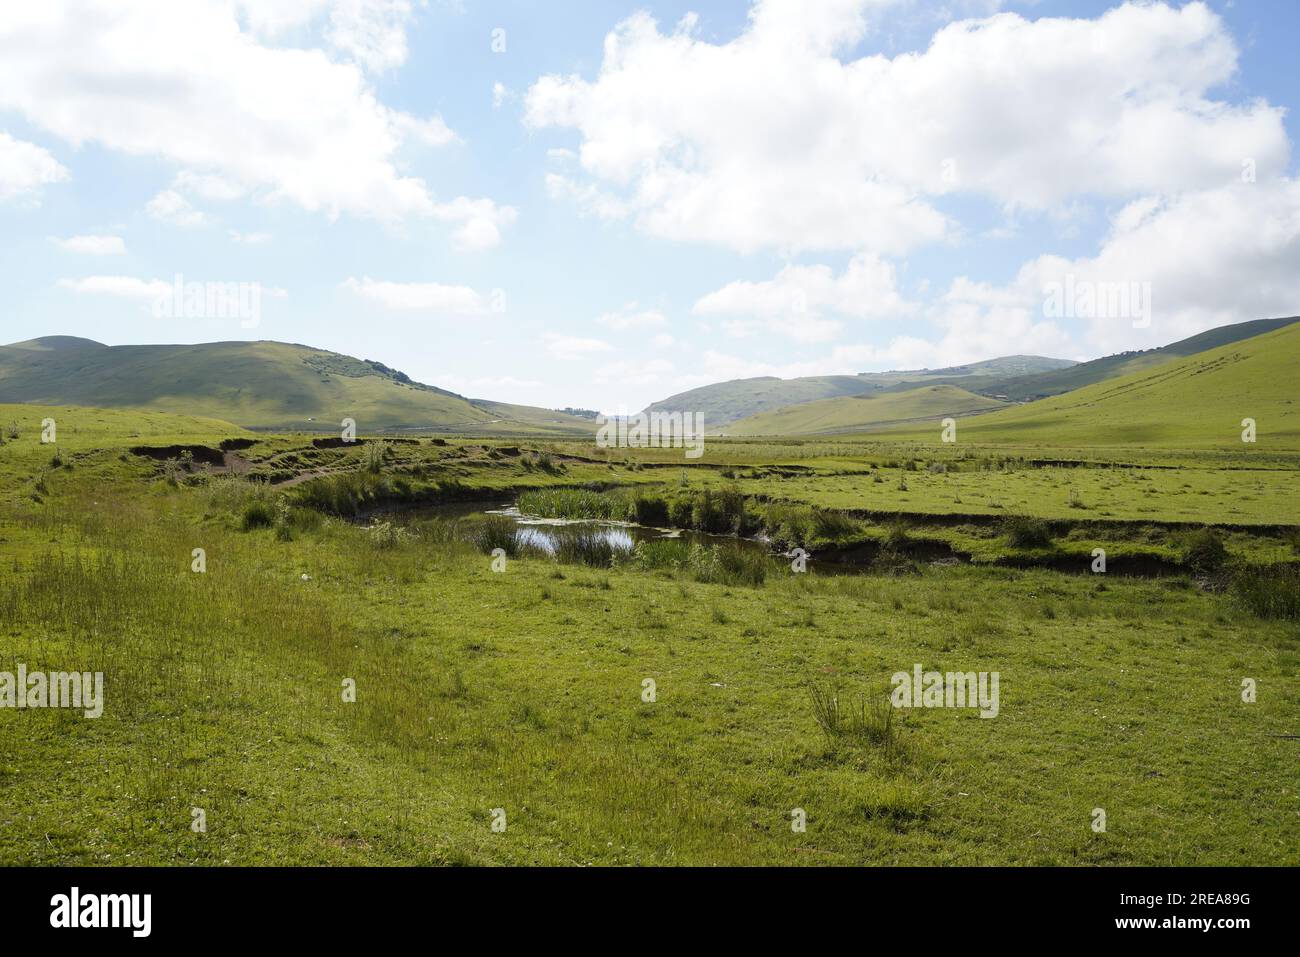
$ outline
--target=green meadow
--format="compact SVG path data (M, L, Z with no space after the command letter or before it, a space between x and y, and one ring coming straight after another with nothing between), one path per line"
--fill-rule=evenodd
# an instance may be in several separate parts
M308 434L248 432L213 419L64 407L0 406L0 669L104 672L104 715L91 719L72 709L0 709L0 864L838 864L1293 865L1300 862L1294 719L1300 699L1293 457L1284 447L1226 451L1009 448L890 439L711 441L702 460L684 461L679 450L596 449L588 440L402 434L341 447ZM589 510L613 517L664 512L681 524L810 545L814 559L802 574L773 549L732 561L721 545L599 550L578 544L555 557L511 544L492 556L496 521L424 507L525 497L538 511ZM973 708L888 708L890 677L914 669L1000 674L998 716L985 719ZM1162 561L1160 574L1123 574L1124 556ZM1087 570L1093 547L1110 549L1114 574ZM817 559L837 551L866 558L842 568ZM40 443L41 419L56 419L57 442Z

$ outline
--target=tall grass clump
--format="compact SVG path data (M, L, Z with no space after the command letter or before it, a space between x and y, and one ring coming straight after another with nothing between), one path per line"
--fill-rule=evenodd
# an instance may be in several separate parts
M1227 562L1228 552L1219 534L1214 529L1204 528L1182 534L1179 544L1180 557L1184 565L1200 575L1219 571Z
M572 527L559 529L554 541L554 555L558 561L568 564L580 564L601 568L609 568L620 562L633 560L634 548L632 544L613 540L599 529Z
M472 534L472 541L483 552L489 554L500 547L507 556L514 557L519 553L519 542L517 524L508 517L497 515L487 515Z
M668 504L662 497L647 494L643 492L636 492L629 498L627 513L632 521L642 525L653 527L664 527L669 525L669 511Z
M271 503L259 500L254 500L249 502L244 506L240 516L240 528L244 531L249 531L259 528L271 527L275 524L276 516L275 510Z
M517 503L520 512L525 515L572 520L626 520L628 516L628 502L621 496L584 489L571 489L556 488L528 491L521 494Z
M1300 621L1300 568L1293 564L1266 566L1247 566L1234 575L1231 585L1231 593L1238 602L1258 618Z
M771 565L771 559L758 549L719 545L705 546L697 543L690 546L687 556L687 565L697 581L722 584L757 586L764 584Z
M688 566L690 562L690 545L675 537L637 541L633 551L632 562L638 568L644 570L677 570Z
M314 479L294 488L292 492L294 503L327 514L343 517L354 517L368 508L400 494L408 486L403 482L394 482L383 476L368 472L349 472L329 475Z
M837 688L810 681L807 686L814 720L832 744L843 742L863 744L876 748L888 757L897 757L901 752L901 740L893 706L887 693L846 697Z
M1051 546L1053 541L1050 526L1044 520L1027 516L1007 516L1002 524L1009 546L1020 548L1046 548Z
M367 472L377 475L382 473L391 448L388 443L381 440L376 440L366 444L363 451L365 468Z

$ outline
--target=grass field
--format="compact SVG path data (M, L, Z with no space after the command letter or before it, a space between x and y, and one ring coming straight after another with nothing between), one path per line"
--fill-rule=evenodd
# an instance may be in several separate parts
M739 436L781 436L866 430L907 422L992 411L1001 407L1006 403L972 393L952 385L933 385L897 392L848 396L792 406L746 418L727 426L725 434Z
M0 448L0 669L103 671L105 714L0 708L0 864L585 863L604 864L1300 864L1294 719L1300 699L1298 622L1249 598L1250 569L1293 548L1295 462L1284 452L1129 452L1131 469L1035 463L1006 449L919 449L912 442L713 442L697 464L660 450L599 450L580 442L437 437L333 448L301 435L251 435L225 423L151 413L0 406L0 423L19 423ZM354 523L335 513L394 504L495 497L564 486L681 497L731 489L754 508L785 502L853 512L859 533L911 558L849 574L796 573L780 558L748 584L683 565L623 562L604 568L518 554L499 573L460 521L385 515ZM1174 521L1277 528L1221 529L1228 570L1137 577L997 566L998 557L1061 550L1083 556L1094 543L1180 554ZM998 717L960 709L899 709L888 730L873 719L893 673L923 669L1000 673ZM907 540L942 535L976 554L974 563L928 562ZM1051 543L1017 542L1001 512L1054 518ZM255 441L219 466L202 458L226 439ZM59 455L38 440L43 417L57 418ZM905 529L878 512L917 513ZM1242 701L1244 678L1256 681L1258 700ZM205 550L206 572L191 571L195 547ZM794 809L807 813L807 831L791 830ZM195 807L205 812L206 833L191 830ZM1106 810L1106 832L1092 830L1095 808ZM343 701L344 679L355 681L356 701ZM947 520L953 509L992 516Z

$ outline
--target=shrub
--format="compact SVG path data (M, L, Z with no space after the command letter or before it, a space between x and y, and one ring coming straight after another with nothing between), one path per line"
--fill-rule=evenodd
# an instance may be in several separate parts
M897 552L905 551L911 544L911 539L909 535L909 526L905 521L897 520L885 525L885 535L882 541L884 548L890 551Z
M1043 520L1026 516L1007 516L1002 524L1009 545L1018 548L1046 548L1052 545L1051 527Z
M1180 551L1182 562L1194 572L1202 574L1218 571L1227 561L1228 553L1218 533L1209 527L1197 530L1182 535Z
M670 522L668 503L662 498L639 492L631 498L629 513L632 520L639 524L654 527L666 527Z
M273 508L269 502L262 500L254 500L247 503L244 507L241 515L240 526L242 530L249 531L257 528L270 527L274 524L275 516Z
M544 451L538 451L534 456L531 463L534 468L545 473L555 475L563 473L566 467L561 463L556 462L551 453Z

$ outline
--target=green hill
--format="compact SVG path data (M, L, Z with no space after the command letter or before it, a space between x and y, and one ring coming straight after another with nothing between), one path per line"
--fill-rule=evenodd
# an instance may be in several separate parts
M1114 445L1241 449L1252 448L1241 441L1242 419L1256 420L1259 448L1300 448L1300 401L1297 397L1300 365L1300 325L1288 324L1266 333L1063 394L959 421L958 441L1069 446ZM924 429L892 430L891 436L936 440L939 426L935 421Z
M864 430L952 415L973 414L1003 407L1004 403L947 384L912 388L906 391L847 396L796 405L746 418L727 426L724 432L730 436L815 434Z
M252 428L335 430L343 418L353 418L361 431L397 428L419 428L443 431L591 433L593 427L583 419L545 410L474 402L452 392L419 383L380 363L299 345L269 341L166 345L111 346L75 337L53 336L0 347L0 403L35 403L152 410L212 417Z
M1012 401L1026 401L1064 393L1099 382L1151 368L1176 358L1189 356L1256 336L1295 323L1300 317L1288 317L1256 320L1219 327L1162 347L1141 351L1120 353L1059 369L1009 377L957 378L948 380L972 391Z
M963 384L966 378L987 385L1009 378L1067 368L1074 365L1073 361L1034 356L1007 356L958 367L795 378L759 377L715 383L671 396L648 406L645 411L687 411L699 413L710 429L763 413L791 406L844 396L854 396L892 389L903 391L923 383L944 383Z

